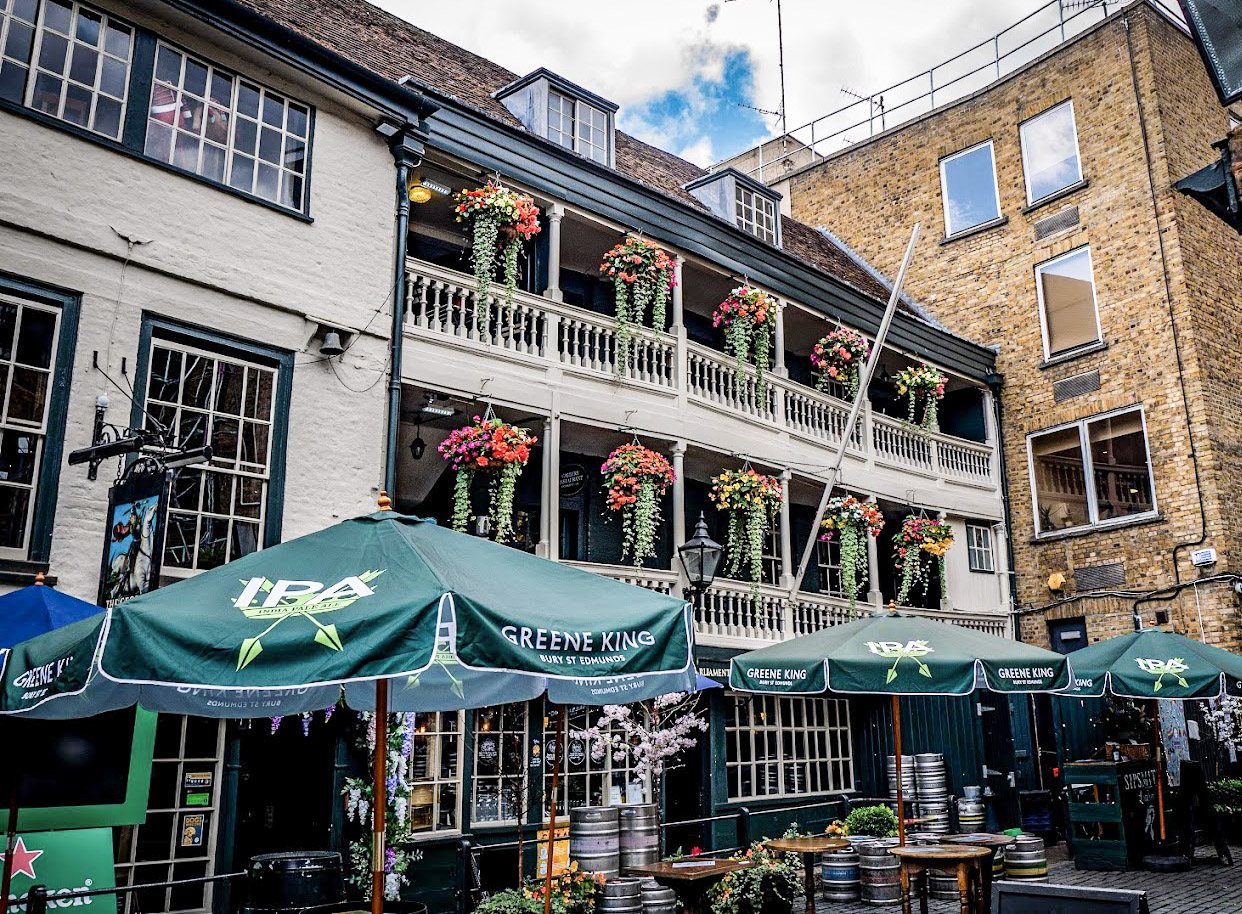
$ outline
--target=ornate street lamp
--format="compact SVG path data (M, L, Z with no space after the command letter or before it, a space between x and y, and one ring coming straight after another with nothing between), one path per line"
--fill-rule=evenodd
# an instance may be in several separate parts
M693 536L678 549L679 557L689 583L689 593L686 598L693 597L697 608L700 604L702 595L713 583L723 552L723 547L708 536L704 515L701 511Z

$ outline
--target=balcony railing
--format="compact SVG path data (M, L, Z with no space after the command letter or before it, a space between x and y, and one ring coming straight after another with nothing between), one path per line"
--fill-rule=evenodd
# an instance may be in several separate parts
M684 395L689 400L733 415L772 426L816 443L837 445L845 431L851 404L772 373L760 397L754 371L749 365L740 369L726 354L692 342L684 343L684 354L675 336L641 327L632 328L630 357L618 373L615 323L611 318L519 291L507 310L495 286L489 294L485 320L476 323L473 279L465 274L419 261L410 260L407 327L414 333L524 361L557 365L569 372L608 379L619 377L625 383ZM859 458L895 468L985 488L997 486L992 446L915 429L900 421L874 414L866 403L848 444L849 451Z
M860 600L852 610L846 600L826 594L798 591L791 606L784 589L760 584L756 599L748 583L719 578L706 593L695 611L696 634L700 642L725 646L750 647L800 636L874 612L877 608ZM677 572L661 569L635 569L631 567L583 562L566 562L574 567L668 594L676 593L678 580ZM901 607L903 612L929 617L1003 637L1008 635L1008 619L1005 614Z

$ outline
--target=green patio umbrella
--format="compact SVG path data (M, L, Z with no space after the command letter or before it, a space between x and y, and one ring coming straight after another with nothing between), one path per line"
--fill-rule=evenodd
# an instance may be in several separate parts
M901 725L899 696L965 695L980 687L1007 693L1056 691L1070 687L1072 674L1066 657L1034 646L923 617L890 611L849 622L736 656L731 660L730 685L736 691L788 695L834 693L891 695L893 708L899 839L904 844L904 799L901 787Z
M688 603L446 529L430 521L382 510L261 551L0 652L0 714L52 718L84 717L137 703L150 710L226 718L287 715L330 706L344 693L349 706L385 715L390 711L449 710L532 699L546 692L552 702L566 704L624 703L695 688L692 612ZM374 859L379 881L383 877L384 740L377 740ZM377 884L372 901L377 913L383 895Z
M1157 804L1161 841L1166 839L1163 783L1164 775L1158 712L1154 701L1161 699L1182 700L1218 698L1223 694L1242 696L1242 657L1182 635L1158 629L1143 629L1101 641L1072 653L1074 681L1072 690L1064 693L1067 698L1100 697L1108 693L1118 697L1153 700L1154 747L1157 765Z

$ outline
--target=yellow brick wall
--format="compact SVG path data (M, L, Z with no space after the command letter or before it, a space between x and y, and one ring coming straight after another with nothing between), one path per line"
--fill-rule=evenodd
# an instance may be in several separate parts
M906 289L952 330L998 349L998 369L1003 373L1004 443L1010 487L1018 603L1029 610L1055 600L1045 581L1058 570L1073 584L1073 568L1122 561L1128 590L1149 590L1174 584L1173 546L1200 539L1202 515L1170 317L1170 295L1185 367L1186 391L1203 488L1210 545L1222 555L1216 570L1242 567L1242 549L1231 534L1242 520L1242 385L1237 385L1242 255L1236 234L1170 185L1215 158L1210 143L1224 136L1228 125L1190 40L1141 3L1003 82L957 104L841 153L789 180L794 217L832 230L885 274L895 275L912 222L924 225ZM1144 407L1159 520L1036 542L1026 435L1061 423L1132 405ZM1037 264L1086 244L1091 249L1105 350L1045 366L1034 271ZM1018 124L1066 99L1073 99L1085 187L1027 212ZM941 158L989 138L993 139L1003 225L945 242L938 163ZM1215 643L1237 644L1236 603L1228 586L1206 586L1158 607L1169 611L1177 629L1204 636ZM1090 598L1022 617L1022 631L1032 641L1046 640L1045 619L1086 615L1092 637L1130 629L1130 601ZM1054 403L1052 382L1097 368L1101 390ZM1033 224L1069 205L1079 206L1079 227L1036 242ZM1181 581L1199 576L1181 550ZM1139 98L1152 166L1149 180Z

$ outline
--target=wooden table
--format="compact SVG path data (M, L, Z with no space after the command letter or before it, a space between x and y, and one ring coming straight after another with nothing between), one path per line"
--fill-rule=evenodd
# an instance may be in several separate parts
M955 875L957 880L961 914L986 914L987 904L983 896L981 865L984 858L988 858L987 866L990 871L992 850L984 847L960 845L930 845L932 846L894 847L888 851L900 859L902 914L912 914L910 891L912 875L919 893L921 914L928 914L928 870L935 870Z
M989 848L995 854L998 849L1008 847L1015 843L1016 838L1008 835L981 832L950 836L946 836L941 840L942 844L964 845ZM993 867L982 865L982 884L985 903L985 910L990 910Z
M815 884L814 871L816 854L848 848L851 844L845 839L821 835L817 836L775 839L764 842L766 849L779 853L797 853L802 855L805 873L804 888L806 899L806 914L815 914Z
M748 860L740 860L705 858L689 858L682 860L636 865L625 868L623 875L654 878L659 883L675 890L683 904L684 914L704 914L708 909L705 897L710 888L727 874L752 867L753 863Z

